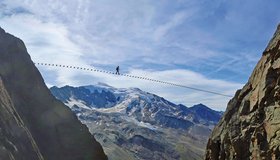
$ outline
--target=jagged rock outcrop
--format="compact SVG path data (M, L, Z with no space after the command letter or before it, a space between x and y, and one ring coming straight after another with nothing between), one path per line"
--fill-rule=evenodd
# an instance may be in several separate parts
M223 117L213 131L211 137L208 142L205 160L212 160L234 159L239 160L252 159L273 160L280 159L280 24L274 36L265 50L261 59L254 70L247 84L243 88L242 90L237 91L235 96L229 103L226 111Z
M7 33L0 27L0 159L7 160L11 159L20 160L35 160L39 159L54 160L100 160L107 159L100 144L90 134L86 126L81 124L71 110L62 103L54 98L46 86L38 70L37 70L28 54L24 44L21 40Z

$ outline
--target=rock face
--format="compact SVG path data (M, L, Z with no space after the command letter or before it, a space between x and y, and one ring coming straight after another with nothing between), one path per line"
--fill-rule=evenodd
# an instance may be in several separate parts
M177 159L185 159L189 160L194 159L203 159L204 151L209 136L215 124L217 124L221 117L221 113L213 110L201 104L189 108L183 105L177 105L170 102L163 98L153 94L145 92L136 88L116 88L100 83L96 85L76 87L67 86L59 88L54 86L50 90L55 97L63 102L72 109L83 123L87 125L91 132L104 148L105 153L107 154L110 160L127 160L166 159L170 160Z
M38 70L37 70L28 54L24 44L21 40L7 33L0 27L0 159L7 160L35 160L39 159L54 160L59 160L63 159L72 160L98 160L107 159L100 144L90 134L86 126L81 124L73 113L61 102L54 98L46 86Z
M278 28L273 38L265 50L261 59L254 70L247 84L244 86L242 90L237 91L235 96L229 103L226 111L223 117L213 131L211 137L208 141L206 155L205 159L209 160L226 159L256 159L273 160L280 159L280 25Z

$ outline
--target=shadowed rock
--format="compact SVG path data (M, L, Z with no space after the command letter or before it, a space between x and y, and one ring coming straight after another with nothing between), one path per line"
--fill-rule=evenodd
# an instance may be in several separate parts
M61 102L54 98L46 86L39 72L32 62L23 42L19 39L7 33L2 29L0 29L0 114L0 159L6 159L4 160L15 159L31 160L35 159L58 160L64 159L67 160L98 160L107 159L100 144L90 134L86 126L81 124L73 113Z

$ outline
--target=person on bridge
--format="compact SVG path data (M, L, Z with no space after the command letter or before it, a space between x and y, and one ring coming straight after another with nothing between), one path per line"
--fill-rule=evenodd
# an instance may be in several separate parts
M116 69L116 74L119 75L120 75L119 70L119 66L117 66Z

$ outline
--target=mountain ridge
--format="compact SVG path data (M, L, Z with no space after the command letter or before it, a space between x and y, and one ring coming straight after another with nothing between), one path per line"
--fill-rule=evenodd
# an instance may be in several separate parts
M160 101L166 103L171 106L175 106L185 112L191 113L189 112L197 113L200 111L208 112L216 116L221 116L222 111L216 111L212 109L201 103L190 107L180 104L177 105L163 98L151 93L143 91L138 88L127 88L129 89L121 88L116 88L106 84L102 84L98 83L97 85L90 85L75 87L67 85L66 86L58 87L54 86L50 88L53 95L58 99L65 103L70 102L71 98L75 98L80 100L84 102L86 106L91 106L92 109L103 109L107 108L108 109L119 104L124 100L124 96L131 95L128 99L138 98L142 98L146 101L151 103L156 97ZM207 116L202 117L207 121L213 121L217 122L219 120L216 118L212 120L207 119ZM107 107L105 103L100 103L100 99L104 99L104 101L112 103L112 104L107 103ZM96 101L96 96L99 101Z
M187 157L190 159L202 159L208 136L211 130L218 120L216 118L209 120L207 116L198 116L195 111L199 110L214 116L220 116L220 112L214 111L202 104L190 109L183 105L177 105L165 99L154 94L143 91L138 88L117 88L104 84L98 84L96 85L91 85L75 87L70 86L56 87L52 87L50 90L55 97L65 103L78 117L82 122L87 125L91 132L104 148L107 155L111 160L126 159L183 159ZM120 156L121 152L127 157Z

